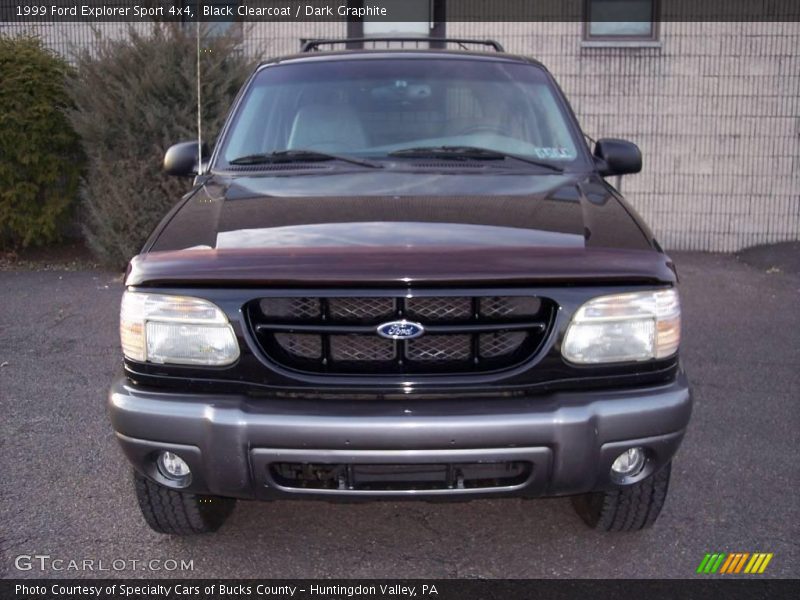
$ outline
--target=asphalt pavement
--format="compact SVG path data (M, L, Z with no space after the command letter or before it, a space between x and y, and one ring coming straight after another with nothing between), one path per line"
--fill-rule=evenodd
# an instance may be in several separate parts
M149 531L140 515L131 489L130 470L112 435L106 411L106 388L120 365L116 323L122 282L118 274L102 271L0 271L0 577L255 577L260 578L337 577L474 577L497 578L560 577L691 577L706 552L774 552L765 577L800 577L800 471L798 452L800 421L800 244L789 244L732 255L673 253L680 274L684 319L683 360L694 389L695 408L690 429L675 460L671 488L664 511L653 529L638 533L604 534L587 529L573 512L569 499L522 500L500 499L456 503L388 502L336 505L320 501L240 502L230 520L217 534L192 538L172 538ZM192 570L166 570L191 560ZM28 561L30 554L51 557Z

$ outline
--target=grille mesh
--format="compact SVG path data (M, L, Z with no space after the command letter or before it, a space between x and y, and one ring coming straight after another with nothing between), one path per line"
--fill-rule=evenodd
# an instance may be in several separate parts
M541 302L539 298L533 297L487 297L480 300L480 312L481 316L496 318L504 318L524 316L532 316L537 314L541 307Z
M283 319L313 319L321 316L321 305L319 300L315 298L310 298L299 297L295 298L265 298L260 301L260 308L263 314L268 317L275 317Z
M395 302L393 298L355 298L333 298L329 300L329 309L331 317L337 318L359 320L372 320L391 317L395 309Z
M467 319L472 316L472 299L468 297L419 297L407 299L407 309L410 318L415 318L433 320L456 320Z
M486 358L493 358L508 355L517 351L524 342L527 334L523 332L495 332L488 334L483 334L479 336L479 348L480 356Z
M330 340L331 348L331 355L333 360L350 362L351 361L362 362L389 361L395 358L395 343L389 340L375 336L363 335L345 335L343 336L331 336Z
M290 354L303 358L312 359L319 359L322 355L322 341L321 337L317 335L295 334L287 334L279 333L275 335L276 342Z
M469 360L471 349L471 335L433 335L416 339L408 342L407 354L410 360L427 361L464 361Z

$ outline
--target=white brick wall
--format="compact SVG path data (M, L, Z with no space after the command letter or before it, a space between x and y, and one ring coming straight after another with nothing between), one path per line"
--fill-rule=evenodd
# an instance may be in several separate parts
M548 66L563 87L587 134L593 137L625 137L639 144L645 157L643 173L623 178L623 191L631 203L641 212L666 248L731 252L750 245L800 239L800 23L699 23L665 22L660 24L660 48L591 48L582 46L582 22L534 23L448 23L447 34L453 37L498 38L509 52L537 57ZM344 23L254 23L245 26L245 52L261 58L296 52L301 37L344 37ZM93 35L88 25L74 24L37 25L34 31L56 50L66 53L70 44L89 45ZM97 24L105 35L121 35L127 24ZM0 32L12 26L0 23Z

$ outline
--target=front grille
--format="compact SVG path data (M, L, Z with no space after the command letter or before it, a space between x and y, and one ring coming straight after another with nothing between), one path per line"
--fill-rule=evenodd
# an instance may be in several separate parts
M256 339L266 357L284 367L310 373L385 375L485 372L511 367L533 357L540 348L554 317L555 306L552 301L533 296L449 296L423 295L411 297L393 296L332 296L326 297L270 297L251 302L247 307L247 314ZM401 340L387 339L378 335L377 328L382 324L396 320L406 320L421 324L425 331L419 338Z

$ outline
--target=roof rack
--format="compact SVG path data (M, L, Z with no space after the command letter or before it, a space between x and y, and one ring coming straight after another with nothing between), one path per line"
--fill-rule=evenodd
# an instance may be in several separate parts
M320 46L327 45L327 46L334 45L355 43L378 42L407 42L420 43L425 42L446 44L451 43L460 45L463 49L467 49L465 45L470 44L491 47L497 52L501 53L505 52L503 46L498 42L494 40L481 40L454 38L424 37L391 37L377 36L379 37L357 38L321 39L301 40L303 53L320 51Z

